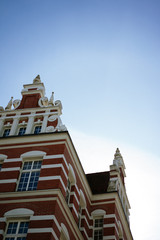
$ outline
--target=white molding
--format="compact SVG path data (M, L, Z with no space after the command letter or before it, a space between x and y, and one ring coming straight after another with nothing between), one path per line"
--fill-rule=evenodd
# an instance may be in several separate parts
M0 222L5 222L6 221L6 217L1 217L0 220Z
M113 235L109 236L105 236L104 235L103 240L116 240L116 237Z
M0 180L0 184L9 183L16 183L17 181L17 179L6 179L4 180Z
M69 234L67 229L65 225L62 223L61 224L61 230L65 236L66 239L69 240L70 240Z
M73 203L69 204L69 207L72 207L77 217L78 217L78 214Z
M40 151L29 151L27 152L26 152L22 154L21 153L21 158L26 158L39 157L44 157L46 154L46 152Z
M20 167L15 167L11 168L3 168L2 167L1 172L14 171L19 171L20 169Z
M49 164L47 165L42 165L41 169L46 169L51 168L49 169L56 168L62 168L63 171L66 178L67 180L68 177L66 172L63 166L63 164Z
M48 176L44 177L39 177L39 181L43 181L52 180L60 180L65 191L66 189L66 188L62 179L60 176Z
M30 228L29 230L28 228L28 233L52 233L52 234L55 238L57 240L58 240L58 239L53 229L51 228Z
M0 235L3 235L4 234L4 230L1 230L0 228Z
M15 208L17 209L13 209L9 211L8 211L3 215L7 218L11 217L18 218L23 216L24 217L28 216L28 217L33 215L34 213L35 212L31 210L26 208Z
M106 211L105 211L101 209L97 209L91 212L91 216L95 217L99 216L103 216L106 215Z
M4 161L9 157L7 155L1 154L0 155L0 160L4 160Z
M14 158L10 159L5 159L4 161L5 163L14 162L21 162L23 160L20 158Z

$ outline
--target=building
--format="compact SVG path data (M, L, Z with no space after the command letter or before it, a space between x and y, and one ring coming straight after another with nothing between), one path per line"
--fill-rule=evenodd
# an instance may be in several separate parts
M34 80L32 84L26 84L22 90L22 100L15 100L11 99L5 109L0 106L0 240L48 240L59 239L63 240L86 239L103 240L107 239L114 240L129 240L133 239L130 228L129 221L129 211L130 207L126 192L124 179L125 177L125 164L118 148L115 153L114 159L109 171L89 174L85 174L82 166L70 136L66 128L62 123L60 116L62 112L62 105L59 100L55 101L53 92L49 100L45 95L45 88L38 75Z

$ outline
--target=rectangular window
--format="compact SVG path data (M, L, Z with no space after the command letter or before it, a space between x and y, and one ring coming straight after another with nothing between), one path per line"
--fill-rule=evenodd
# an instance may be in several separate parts
M3 137L5 137L9 136L10 132L10 130L12 129L8 128L4 130Z
M102 240L103 238L103 218L98 218L94 219L94 240Z
M19 131L18 135L20 135L20 136L25 134L26 128L24 127L25 128L20 128Z
M22 172L21 174L19 183L17 191L25 191L36 190L39 178L40 172L42 161L27 161L29 162L24 162Z
M34 130L34 134L39 134L41 131L41 126L36 126Z
M14 222L9 222L8 225L5 237L4 239L7 240L26 240L27 233L28 229L29 222L27 221L16 221Z

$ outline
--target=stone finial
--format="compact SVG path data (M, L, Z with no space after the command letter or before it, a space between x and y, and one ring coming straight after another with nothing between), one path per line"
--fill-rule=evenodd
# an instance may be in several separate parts
M122 158L122 156L120 152L119 148L117 148L115 153L114 156L115 159Z
M115 153L114 156L113 164L117 166L118 167L122 166L124 163L123 162L123 158L120 152L119 148L117 148Z
M54 93L53 91L49 101L49 105L54 105Z
M33 81L34 84L39 83L41 83L40 75L37 75L35 79Z
M12 96L5 109L6 110L11 110L12 105L12 101L13 97Z

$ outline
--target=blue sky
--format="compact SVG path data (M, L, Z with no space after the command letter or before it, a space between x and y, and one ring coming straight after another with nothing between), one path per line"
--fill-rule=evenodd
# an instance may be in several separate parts
M133 235L136 240L158 239L159 235L157 226L159 208L149 214L145 211L160 200L158 189L160 163L159 159L160 155L159 139L160 133L159 123L160 119L159 109L160 69L160 49L159 45L160 39L160 0L149 0L133 1L129 0L94 0L80 1L62 0L56 1L26 0L0 0L0 78L1 88L0 105L5 107L12 95L16 99L21 97L22 84L31 83L34 77L39 73L46 87L46 95L50 96L54 90L56 99L61 99L63 106L63 122L68 127L86 172L102 170L111 164L116 147L120 147L127 169L128 193L132 208L131 215L131 226ZM98 156L102 150L102 145L105 153L100 157L106 161L96 166ZM95 144L101 143L97 148L97 153L95 147L88 151L89 147L88 143L90 139ZM143 217L145 222L142 229L138 228L138 219ZM136 198L137 189L141 200L139 204ZM150 227L150 232L145 231L146 226ZM95 164L90 169L92 160ZM88 139L84 145L83 139ZM135 174L139 181L135 181ZM147 216L150 220L147 224ZM147 194L151 195L150 199Z

